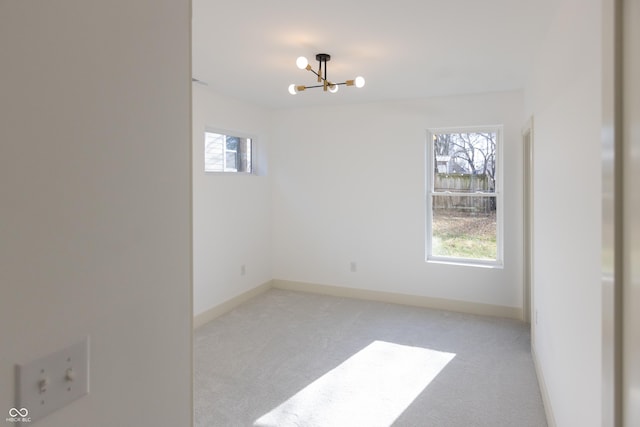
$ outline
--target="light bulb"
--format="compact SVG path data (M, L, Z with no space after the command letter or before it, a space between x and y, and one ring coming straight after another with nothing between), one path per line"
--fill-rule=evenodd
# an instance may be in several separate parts
M304 69L307 67L308 63L307 57L301 56L297 58L296 63L297 67L300 69Z
M288 90L291 95L293 95L297 94L296 84L291 84L290 86L289 84Z
M362 88L365 84L365 79L361 76L357 76L355 80L355 86L358 88Z
M328 90L329 92L334 93L338 92L339 86L336 84L329 84Z

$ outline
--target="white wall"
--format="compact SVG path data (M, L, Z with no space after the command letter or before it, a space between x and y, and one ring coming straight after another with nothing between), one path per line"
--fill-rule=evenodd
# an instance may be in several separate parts
M601 117L601 0L564 0L558 7L556 15L545 39L541 40L532 75L525 92L526 112L534 114L534 271L535 305L538 313L533 342L557 424L561 427L601 425L601 292L600 279L601 217L601 154L600 135Z
M4 419L14 404L14 366L57 350L86 335L91 335L91 393L36 423L39 427L136 425L145 426L189 425L191 417L191 334L190 81L190 1L98 1L60 0L54 2L0 1L0 287L0 419Z
M268 151L271 115L267 110L216 94L205 86L193 84L193 192L194 214L194 315L199 314L272 279L271 260L271 197L268 170ZM257 174L247 175L204 173L204 133L205 129L237 132L254 136L254 166ZM246 275L241 275L241 265L245 266Z
M522 255L522 155L520 129L524 122L522 92L499 93L343 106L301 108L276 111L271 166L273 183L274 235L274 278L288 280L515 307L522 307L521 259ZM428 128L504 124L505 269L493 269L425 263L425 155L426 133ZM350 272L350 261L357 262L357 273Z

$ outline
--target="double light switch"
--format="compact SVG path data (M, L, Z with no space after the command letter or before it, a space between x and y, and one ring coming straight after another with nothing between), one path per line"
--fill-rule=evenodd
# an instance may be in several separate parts
M61 350L25 364L16 366L16 412L23 414L27 413L31 421L35 421L68 404L81 397L89 392L89 336Z

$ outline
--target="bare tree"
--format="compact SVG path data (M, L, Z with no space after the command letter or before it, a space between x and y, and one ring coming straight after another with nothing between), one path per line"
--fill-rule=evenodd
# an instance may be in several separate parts
M495 165L496 151L496 133L479 133L480 137L484 140L484 146L479 150L483 158L483 174L489 177L491 181L491 189L495 189L495 171L496 163Z
M452 134L452 147L453 151L452 156L458 164L463 167L466 172L475 175L477 174L476 163L475 137L475 134L467 133L459 133L455 134Z
M487 190L491 190L495 189L495 166L496 134L492 133L472 132L468 133L459 132L457 133L439 134L435 135L434 146L434 163L436 173L437 171L437 165L436 156L450 156L456 167L461 173L473 176L487 176Z

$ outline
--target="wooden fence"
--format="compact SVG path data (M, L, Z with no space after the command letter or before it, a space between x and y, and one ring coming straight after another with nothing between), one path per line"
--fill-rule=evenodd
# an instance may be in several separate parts
M485 193L495 190L492 181L487 175L455 174L439 174L435 174L434 186L434 190L438 192L450 192L449 194L440 196L435 196L433 202L433 208L436 209L452 210L460 213L477 214L482 214L489 213L496 210L496 200L495 196L476 195L475 193L480 192ZM456 196L455 193L462 193L471 194L471 196Z

